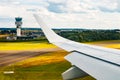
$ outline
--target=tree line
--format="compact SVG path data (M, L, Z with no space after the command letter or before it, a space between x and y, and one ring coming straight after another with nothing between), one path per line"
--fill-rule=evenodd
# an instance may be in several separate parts
M79 42L89 42L96 41L111 40L119 40L120 38L120 34L119 30L75 30L69 31L65 30L67 31L62 31L58 33L59 35L69 39L72 40Z

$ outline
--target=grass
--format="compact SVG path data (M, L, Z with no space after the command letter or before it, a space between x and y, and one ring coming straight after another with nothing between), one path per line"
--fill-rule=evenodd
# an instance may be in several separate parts
M32 58L30 58L26 60L19 62L16 63L10 66L5 67L1 68L0 75L0 80L62 80L61 73L62 73L67 70L67 69L71 67L71 64L67 61L63 57L69 53L64 51L60 50L62 51L50 52L52 53L43 54L43 55ZM16 45L13 45L14 43L12 43L13 47L18 46L20 48L24 44L24 45L26 49L30 49L31 48L27 45L31 45L32 48L37 47L41 48L45 48L56 47L51 44L43 43L34 43L36 42L32 43L31 42L27 43L29 42L22 43L23 42L19 43L15 43ZM16 72L13 74L6 75L2 73L4 72L2 71L10 71L12 70ZM89 76L79 79L75 79L78 80L96 80ZM111 45L110 47L110 43L108 47L116 48L117 47L112 45L116 45L117 44L111 44L112 46ZM94 41L92 44L97 44L101 42L96 42L94 43ZM106 43L108 41L102 41L102 43ZM111 41L112 43L116 41ZM120 49L120 46L117 45L118 46L117 48L119 47ZM110 42L109 40L108 42ZM17 48L13 48L15 49Z
M11 75L5 75L1 73L0 80L62 80L61 73L65 71L70 65L67 61L65 62L57 63L53 63L40 66L38 65L39 66L25 67L18 67L16 65L14 69L15 73ZM3 78L5 79L2 79Z
M38 65L45 65L51 63L55 63L64 61L64 56L68 54L68 53L62 50L61 51L57 51L46 54L45 54L41 56L36 57L25 60L21 62L17 62L19 63L15 64L23 67L26 67Z
M105 47L112 48L120 49L120 44L110 44L112 45L108 45Z
M86 42L84 43L91 44L100 44L105 43L103 44L110 43L117 43L115 42L120 43L120 40L106 40L104 41L98 41L90 42Z
M95 44L99 45L110 48L120 49L120 40L111 40L107 41L103 41L93 42L89 42L86 44L92 44L97 45Z
M13 42L15 43L9 42L0 42L0 51L3 51L10 50L8 51L13 50L36 50L46 48L54 48L57 47L53 45L48 43L44 43L34 42Z
M71 64L67 61L64 59L64 56L68 54L67 52L63 51L58 51L56 52L45 54L44 55L32 58L22 61L10 66L6 67L3 68L0 73L0 80L62 80L62 78L61 74L69 68L71 67ZM3 71L15 71L15 73L13 74L7 75L3 74ZM95 80L91 77L90 76L80 79L76 79L79 80Z
M36 57L25 60L21 62L19 62L13 65L6 67L1 70L0 76L0 80L7 80L7 79L10 80L62 80L61 73L68 69L71 66L70 63L65 60L64 59L63 57L68 54L67 52L63 51L59 51L57 52L45 54L41 56ZM3 71L8 71L11 70L9 71L14 70L15 72L15 74L11 75L13 76L9 75L3 75ZM4 76L4 79L3 78Z

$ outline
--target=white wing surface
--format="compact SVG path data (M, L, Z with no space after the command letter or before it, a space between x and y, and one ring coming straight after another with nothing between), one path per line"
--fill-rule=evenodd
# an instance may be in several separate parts
M90 45L85 44L72 41L59 36L54 31L47 27L41 19L37 14L34 14L34 16L38 23L42 29L45 35L46 36L50 43L54 44L59 47L69 52L71 52L71 54L69 54L64 58L67 60L74 66L62 74L63 78L63 79L68 80L68 79L72 79L85 76L88 75L90 75L96 79L101 80L120 80L120 50L107 48L101 47Z

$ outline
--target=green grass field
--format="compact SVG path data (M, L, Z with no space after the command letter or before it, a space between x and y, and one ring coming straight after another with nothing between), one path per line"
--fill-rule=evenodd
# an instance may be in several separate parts
M37 57L32 58L22 61L10 66L2 68L0 72L0 80L62 80L62 78L61 73L62 73L66 70L71 67L71 64L64 59L63 57L68 54L67 52L63 51L59 51L57 52L45 54ZM3 71L15 71L15 73L13 74L8 74L10 75L6 74L8 75L3 74ZM80 80L94 80L94 79L90 77L86 77L82 79L77 79Z
M30 58L26 60L19 62L16 63L10 66L0 68L0 80L62 80L61 73L65 71L66 70L71 67L71 65L68 61L67 62L64 58L65 55L69 54L68 52L61 50L62 51L50 52L52 53L43 54L43 55L32 58ZM16 47L20 47L21 49L25 50L25 48L21 48L23 44L25 46L27 50L28 50L35 47L40 47L35 49L38 49L55 47L57 47L51 44L45 43L37 43L33 42L35 43L27 42L23 42L21 43L6 43L4 47L11 47L9 46L11 45L15 47L11 49L13 50L16 50ZM96 80L89 76L81 79L75 79L78 80ZM16 73L12 74L3 74L4 71L13 71ZM96 42L94 43L90 43L93 44L97 44L101 42ZM0 48L0 50L3 50L3 48ZM33 47L31 47L27 46L30 45ZM109 44L112 45L116 45L114 44ZM120 46L116 47L118 48L119 47L120 49ZM112 40L111 43L113 43ZM102 43L104 43L103 41ZM33 44L34 46L32 46ZM113 46L112 48L114 48ZM10 49L12 48L8 48ZM105 42L106 44L106 41ZM4 46L4 43L3 44Z

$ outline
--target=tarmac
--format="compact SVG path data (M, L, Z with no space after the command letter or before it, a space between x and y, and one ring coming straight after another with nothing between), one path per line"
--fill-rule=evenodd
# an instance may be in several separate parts
M62 49L58 48L47 48L45 49L36 50L22 51L0 51L0 67L7 66L20 61L33 57L38 56L44 54L51 53L49 52L54 52Z

